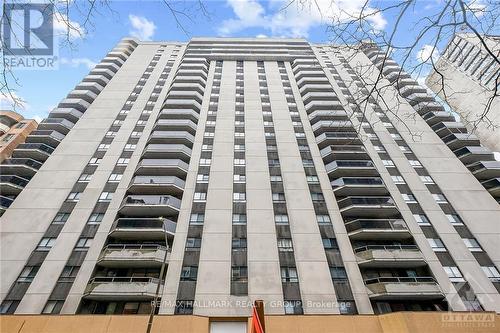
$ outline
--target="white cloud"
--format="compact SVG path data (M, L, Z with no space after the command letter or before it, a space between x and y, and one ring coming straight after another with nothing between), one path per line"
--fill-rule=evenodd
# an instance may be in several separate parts
M438 61L439 55L439 51L432 45L426 44L417 52L416 57L418 61L423 63L426 62L431 62L431 57L434 62Z
M146 40L151 40L157 27L153 22L149 20L144 17L131 14L130 13L129 18L130 24L132 25L132 29L130 31L130 35L134 36L141 40L148 41Z
M259 34L254 37L258 38L268 38L268 36L264 34Z
M97 63L87 58L70 58L72 59L62 57L60 60L60 64L72 66L70 67L78 67L81 65L83 65L89 69L93 69Z
M54 32L56 36L60 36L66 38L67 38L71 41L84 37L86 33L84 29L78 22L72 21L64 14L58 13L60 12L55 12L53 18Z
M484 15L486 8L486 4L482 1L484 0L470 0L467 5L472 12L475 16L480 17Z
M256 0L227 0L228 6L232 8L236 18L234 18L223 21L219 31L220 35L227 36L242 30L249 28L261 28L270 31L272 36L301 37L307 37L309 30L314 27L323 24L341 23L351 19L353 15L359 14L367 0L340 0L336 1L326 0L316 0L309 6L304 5L300 2L290 4L289 0L273 0L267 3L268 7L264 8L262 4ZM370 7L365 7L365 13L373 13L366 18L373 28L377 30L383 30L388 23L383 16Z
M26 110L29 106L26 101L14 92L10 92L6 91L7 92L2 92L0 95L0 109L13 110L17 111L19 109Z

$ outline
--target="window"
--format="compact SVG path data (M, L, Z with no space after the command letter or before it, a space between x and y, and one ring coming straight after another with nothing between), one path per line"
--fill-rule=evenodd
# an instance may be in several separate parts
M93 238L80 238L77 243L75 247L76 248L89 248L91 246Z
M413 214L413 216L418 224L421 225L431 225L426 215L420 214Z
M22 128L26 126L26 123L20 122L16 124L15 127L16 128Z
M247 282L248 277L247 266L234 266L236 267L232 267L231 272L232 270L231 275L232 281L245 282Z
M405 202L408 203L415 203L417 202L416 199L413 194L402 194L402 196Z
M111 144L101 144L98 146L98 150L105 150L109 149L110 145Z
M246 176L245 175L235 174L233 176L233 181L237 183L245 183L246 179Z
M338 245L336 239L334 238L323 238L322 240L324 248L325 249L338 249Z
M285 197L284 193L272 193L272 200L275 202L280 202L285 201Z
M400 145L397 147L399 147L401 151L405 153L410 152L411 152L410 148L408 146L404 146Z
M375 151L380 152L385 152L385 151L384 147L380 146L373 146L375 150Z
M481 268L488 278L494 282L500 282L500 273L496 267L494 266L482 266Z
M113 197L113 193L111 192L102 192L98 200L100 202L107 202L111 201Z
M288 224L289 222L288 215L282 214L278 214L280 215L275 215L274 219L276 224Z
M211 163L211 159L204 158L200 158L200 160L199 164L202 165L210 165Z
M346 271L344 267L339 267L339 266L337 267L330 267L330 271L331 277L333 280L343 280L347 279L347 275Z
M246 214L233 214L232 219L232 223L235 224L245 224L247 223L247 219Z
M433 177L427 176L420 176L421 181L425 184L434 184L434 182L432 178Z
M278 175L273 175L275 176L270 176L270 181L273 182L280 182L282 181L282 177Z
M66 200L71 201L78 201L80 199L81 193L82 192L71 192L68 196Z
M89 182L91 180L92 176L91 174L84 174L80 175L80 176L78 180L80 182Z
M440 239L429 238L428 240L429 244L434 252L446 252L446 249L443 243Z
M111 174L108 180L110 182L120 182L123 176L122 174Z
M296 267L281 267L281 278L282 282L298 282L298 277Z
M56 240L56 238L50 238L46 237L41 239L38 245L38 249L50 249L54 244Z
M288 238L282 238L278 239L278 250L281 252L288 252L293 251L292 239Z
M247 246L247 239L245 238L233 238L232 241L232 249L235 250L246 250Z
M465 238L461 239L463 240L468 249L472 252L481 252L482 250L481 246L479 244L476 239L472 238Z
M463 282L465 281L458 267L454 266L443 266L443 268L452 282Z
M318 193L315 192L311 193L311 197L313 201L324 201L324 197L322 193Z
M212 145L204 144L202 146L202 150L207 151L209 151L213 149L213 146Z
M394 166L394 162L391 160L382 160L383 164L383 165L387 167L388 166Z
M463 225L463 223L461 219L458 215L454 214L446 214L446 216L451 224L454 225Z
M41 266L25 266L21 273L20 274L17 280L19 282L29 282L33 281L34 278L38 271L40 267Z
M300 300L285 300L284 303L284 310L285 314L302 314L303 312L302 308L302 304Z
M245 145L239 144L235 145L234 146L234 150L239 151L244 151L245 149Z
M5 135L2 139L3 142L7 142L11 140L15 135L13 134L9 134Z
M321 224L327 224L331 223L331 221L329 215L317 215L316 218L318 223Z
M402 176L391 176L392 180L393 180L394 184L405 184L405 181Z
M57 224L61 224L65 223L68 219L70 215L70 213L57 213L52 222L53 223Z
M237 193L233 193L233 201L245 201L246 199L246 193L238 192Z
M194 200L197 201L206 201L206 197L207 193L205 192L195 192L194 195Z
M209 175L207 174L198 174L197 177L197 182L200 183L207 183L209 180Z
M432 194L432 195L436 202L440 204L441 203L447 203L447 201L443 194Z
M105 136L110 137L115 137L117 134L117 132L112 131L108 131L105 135Z
M196 266L185 266L182 268L181 275L181 281L196 281L197 275L197 271L198 267Z
M204 220L204 214L200 214L194 213L190 215L190 224L203 224Z
M129 163L130 159L128 158L119 158L117 162L117 165L127 165Z
M136 148L136 144L126 144L124 148L124 150L135 150Z
M319 180L317 176L307 176L306 178L308 183L319 183Z
M234 165L245 165L245 159L234 159Z
M61 309L64 302L64 301L60 300L62 301L49 300L46 304L43 310L42 309L42 314L55 314L59 313L60 309Z
M79 272L80 266L65 266L63 269L59 278L60 282L61 280L63 281L74 280Z
M89 162L89 164L96 165L100 164L100 163L102 160L102 158L91 158Z
M422 167L421 163L417 160L409 160L410 165L415 168L420 167Z
M87 222L89 224L98 224L103 220L104 214L105 213L92 213L89 218Z
M195 238L189 237L191 238L187 238L186 243L186 249L199 249L201 246L201 238Z

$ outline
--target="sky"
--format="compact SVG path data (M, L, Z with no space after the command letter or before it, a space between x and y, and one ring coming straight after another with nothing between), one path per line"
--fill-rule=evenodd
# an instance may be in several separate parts
M86 25L81 12L85 12L85 0L70 0L71 44L59 44L57 48L59 68L55 70L14 70L14 75L17 83L11 80L10 87L15 90L15 94L24 101L23 107L15 109L27 118L42 119L73 89L97 62L125 36L132 36L143 40L187 41L192 37L288 37L305 37L311 42L328 42L332 38L326 27L330 16L336 14L340 17L357 12L365 0L336 0L333 7L331 0L317 0L313 1L299 0L284 10L288 0L201 0L204 6L202 11L199 6L199 2L194 0L173 3L174 9L182 10L186 15L179 14L180 27L163 1L110 1L109 7L97 6ZM402 22L399 29L400 33L397 37L401 42L408 41L415 37L415 21L420 15L440 6L440 0L418 0L411 12L415 19ZM371 27L381 32L391 30L396 20L395 13L373 14L368 23ZM430 40L427 45L424 39L422 45L418 45L412 60L428 58L433 48ZM56 16L54 28L56 35L64 34L68 31L63 19ZM0 96L0 105L2 109L11 108L11 102L8 97ZM481 8L483 0L469 0ZM423 83L424 71L418 80ZM391 0L382 0L387 6Z

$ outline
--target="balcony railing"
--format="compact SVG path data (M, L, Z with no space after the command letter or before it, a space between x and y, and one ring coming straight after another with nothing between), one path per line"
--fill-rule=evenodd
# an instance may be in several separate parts
M375 278L365 279L364 281L366 285L378 283L416 283L420 284L422 283L437 284L436 280L432 277L377 277L379 278Z
M19 186L20 187L24 187L28 184L29 180L15 175L0 175L0 183L6 183Z
M405 222L401 219L379 219L381 220L373 219L359 219L346 223L345 225L347 232L358 231L356 230L365 229L398 230L408 230Z
M394 200L390 197L348 197L338 201L339 208L345 208L353 205L374 206L395 206Z
M418 247L415 245L383 245L373 244L375 245L370 245L362 246L354 248L354 252L357 253L366 251L377 250L381 250L392 251L396 250L409 251L419 251Z

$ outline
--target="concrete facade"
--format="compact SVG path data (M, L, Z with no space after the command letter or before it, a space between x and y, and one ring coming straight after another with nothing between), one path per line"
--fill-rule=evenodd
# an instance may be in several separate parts
M79 96L87 102L77 118L72 108L56 111L57 119L73 120L71 127L27 183L2 218L0 234L1 313L10 314L148 314L153 300L160 301L157 312L166 315L192 314L205 317L248 318L253 300L264 299L268 315L367 315L404 310L500 311L500 258L495 248L500 236L500 208L495 198L418 114L418 105L390 97L400 92L392 87L386 91L390 105L373 99L364 115L355 104L364 98L379 69L368 51L349 54L327 45L312 45L302 39L265 39L195 38L188 43L148 42L124 39L69 96ZM49 117L43 130L65 132L64 127ZM352 68L372 67L362 78ZM414 140L410 129L423 133L419 140ZM413 118L413 122L402 123L399 117ZM26 172L21 164L11 171ZM389 111L399 107L398 118Z

